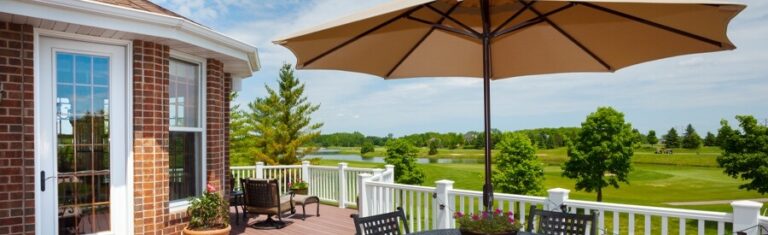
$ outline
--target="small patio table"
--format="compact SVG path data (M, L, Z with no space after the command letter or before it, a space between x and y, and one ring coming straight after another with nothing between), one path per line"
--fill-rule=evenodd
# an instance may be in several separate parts
M459 229L440 229L436 230L430 230L418 232L411 233L411 235L461 235L461 233ZM521 231L516 234L518 235L538 235L535 233Z

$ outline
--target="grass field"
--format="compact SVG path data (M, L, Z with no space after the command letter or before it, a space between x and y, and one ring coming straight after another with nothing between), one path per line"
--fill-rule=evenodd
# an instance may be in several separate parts
M722 169L717 167L716 158L720 151L715 148L703 148L698 151L682 150L676 150L674 155L658 155L651 152L638 151L633 158L633 170L630 174L630 184L622 184L619 189L609 188L604 191L604 201L611 202L644 205L731 212L730 204L701 205L693 206L673 206L665 203L670 202L680 202L726 200L762 198L767 196L758 193L737 189L742 182L724 175ZM436 180L447 179L455 181L454 188L481 190L483 179L483 164L420 164L427 177L424 185L433 186ZM574 190L575 181L561 176L560 164L566 160L566 152L564 148L548 150L539 150L538 155L548 165L545 169L545 188L553 188L557 187L571 189L570 197L574 199L595 200L595 194ZM441 150L442 155L455 156L459 155L463 157L478 155L482 156L482 150ZM383 164L356 162L349 162L350 166L363 167L383 167ZM320 165L335 165L341 161L321 160ZM346 149L342 151L355 151L352 149ZM384 150L377 149L377 153Z

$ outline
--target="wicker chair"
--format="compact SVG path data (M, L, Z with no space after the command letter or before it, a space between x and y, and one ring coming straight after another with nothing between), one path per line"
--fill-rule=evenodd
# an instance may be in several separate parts
M406 234L410 233L408 225L406 221L405 213L401 207L398 207L396 211L388 213L364 217L360 217L356 214L352 214L351 217L353 218L356 230L356 235L388 235L403 234L399 226L398 219L402 223L402 227Z
M241 181L243 192L243 203L245 207L245 213L258 215L263 214L267 215L267 220L251 225L256 228L274 227L279 229L285 227L286 223L282 221L282 214L289 211L293 214L295 210L293 203L293 194L281 196L279 192L279 186L277 180L273 179L245 179ZM273 215L277 215L278 221L272 219Z
M538 230L534 233L538 234L551 235L582 235L587 234L587 230L592 232L588 233L592 235L598 234L596 224L598 213L593 213L592 215L574 214L563 212L546 211L536 209L536 206L530 206L530 214L527 222L528 224L527 228L528 232L533 232L534 228L535 218L539 216L537 224ZM591 229L587 229L591 226Z

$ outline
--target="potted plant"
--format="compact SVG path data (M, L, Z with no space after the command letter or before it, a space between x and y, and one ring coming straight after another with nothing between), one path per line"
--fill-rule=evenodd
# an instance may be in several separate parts
M308 183L300 179L299 179L295 182L289 183L288 186L290 190L296 194L303 195L307 195L308 193Z
M514 217L514 212L503 213L501 209L496 209L492 214L485 211L473 214L465 214L461 212L455 212L454 217L458 223L462 235L515 235L523 227Z
M229 217L228 204L216 190L212 185L208 184L206 190L203 195L192 200L187 210L190 220L188 226L183 229L183 234L190 235L226 235L230 233L231 228L229 224Z

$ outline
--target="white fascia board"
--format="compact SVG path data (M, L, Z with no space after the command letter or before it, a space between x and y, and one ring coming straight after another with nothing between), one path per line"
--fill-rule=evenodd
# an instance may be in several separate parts
M66 1L60 0L38 1L0 1L0 11L18 15L108 29L144 35L173 39L223 54L244 61L249 65L251 72L260 70L257 52L255 47L228 37L185 19L148 12L101 3L89 1Z

